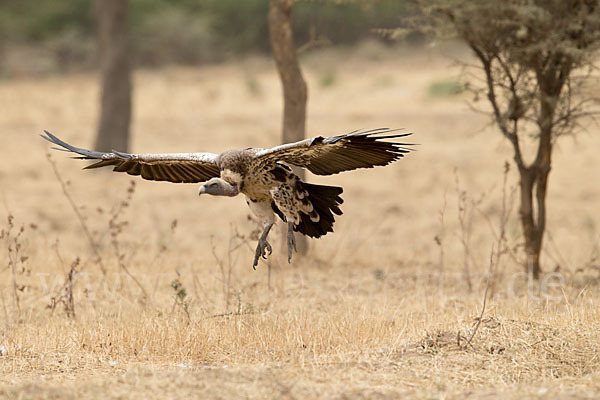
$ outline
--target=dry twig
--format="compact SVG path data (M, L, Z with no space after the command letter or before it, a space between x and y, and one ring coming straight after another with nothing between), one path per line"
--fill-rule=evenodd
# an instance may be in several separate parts
M477 322L471 335L465 344L463 349L470 345L478 330L483 318L484 313L486 308L488 291L489 290L491 277L493 266L493 258L494 250L493 245L491 250L490 257L487 282L486 289L484 295L482 309L479 317Z
M62 303L65 313L69 318L75 318L74 297L73 292L75 280L75 275L78 271L76 270L80 263L80 259L76 257L76 260L71 264L70 269L68 273L64 283L60 290L58 295L51 298L51 303L45 307L48 308L53 312L56 307L57 303Z

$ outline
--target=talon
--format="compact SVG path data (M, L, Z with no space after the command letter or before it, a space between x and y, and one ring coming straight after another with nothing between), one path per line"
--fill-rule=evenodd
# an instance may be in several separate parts
M269 255L272 253L272 247L266 239L269 232L272 226L272 224L266 226L260 237L255 251L255 255L253 264L253 268L255 271L258 264L259 258L267 259L267 250Z
M271 245L267 242L266 243L266 247L269 253L269 255L272 254L272 249Z
M267 250L269 251L269 255L268 253L269 256L272 252L270 244L265 240L264 245L262 249L262 258L266 260L267 258Z

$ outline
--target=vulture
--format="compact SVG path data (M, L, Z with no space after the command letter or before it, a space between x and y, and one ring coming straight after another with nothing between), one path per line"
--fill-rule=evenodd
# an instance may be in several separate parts
M249 148L241 150L231 150L218 154L204 152L192 153L130 154L117 151L105 152L93 151L72 146L47 131L42 137L57 146L52 149L78 154L72 158L98 161L83 168L90 169L109 166L115 171L140 176L144 179L180 183L204 183L199 189L198 194L233 197L241 193L245 195L247 204L263 226L255 252L253 263L254 270L260 258L266 259L273 251L267 239L270 230L276 221L277 216L287 223L287 240L288 262L292 261L292 249L296 250L294 231L313 238L318 238L333 231L334 215L343 215L340 206L343 202L340 196L344 190L340 187L320 185L304 182L292 171L291 166L304 168L316 175L330 175L361 168L370 168L387 165L399 159L412 150L409 143L401 143L393 140L407 136L411 133L399 133L397 129L380 128L375 130L358 131L336 136L311 138L270 148Z

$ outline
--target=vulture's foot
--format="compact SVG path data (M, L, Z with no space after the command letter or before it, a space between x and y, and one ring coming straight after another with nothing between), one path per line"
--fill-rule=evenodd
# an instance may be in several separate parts
M288 250L288 263L292 262L291 261L292 255L292 249L297 252L296 245L295 237L294 236L293 229L294 225L293 222L288 222L287 242Z
M272 248L267 239L268 234L273 224L270 224L266 226L261 235L258 242L253 263L253 269L256 270L256 266L258 265L258 261L261 256L265 260L267 257L267 250L269 256L272 252Z

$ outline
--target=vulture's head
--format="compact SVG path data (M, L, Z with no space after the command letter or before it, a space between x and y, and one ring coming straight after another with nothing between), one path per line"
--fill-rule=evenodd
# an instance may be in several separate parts
M198 193L200 195L204 194L208 194L218 196L227 196L231 197L235 196L239 193L239 189L237 185L232 185L226 181L220 178L216 177L211 179L201 186Z

